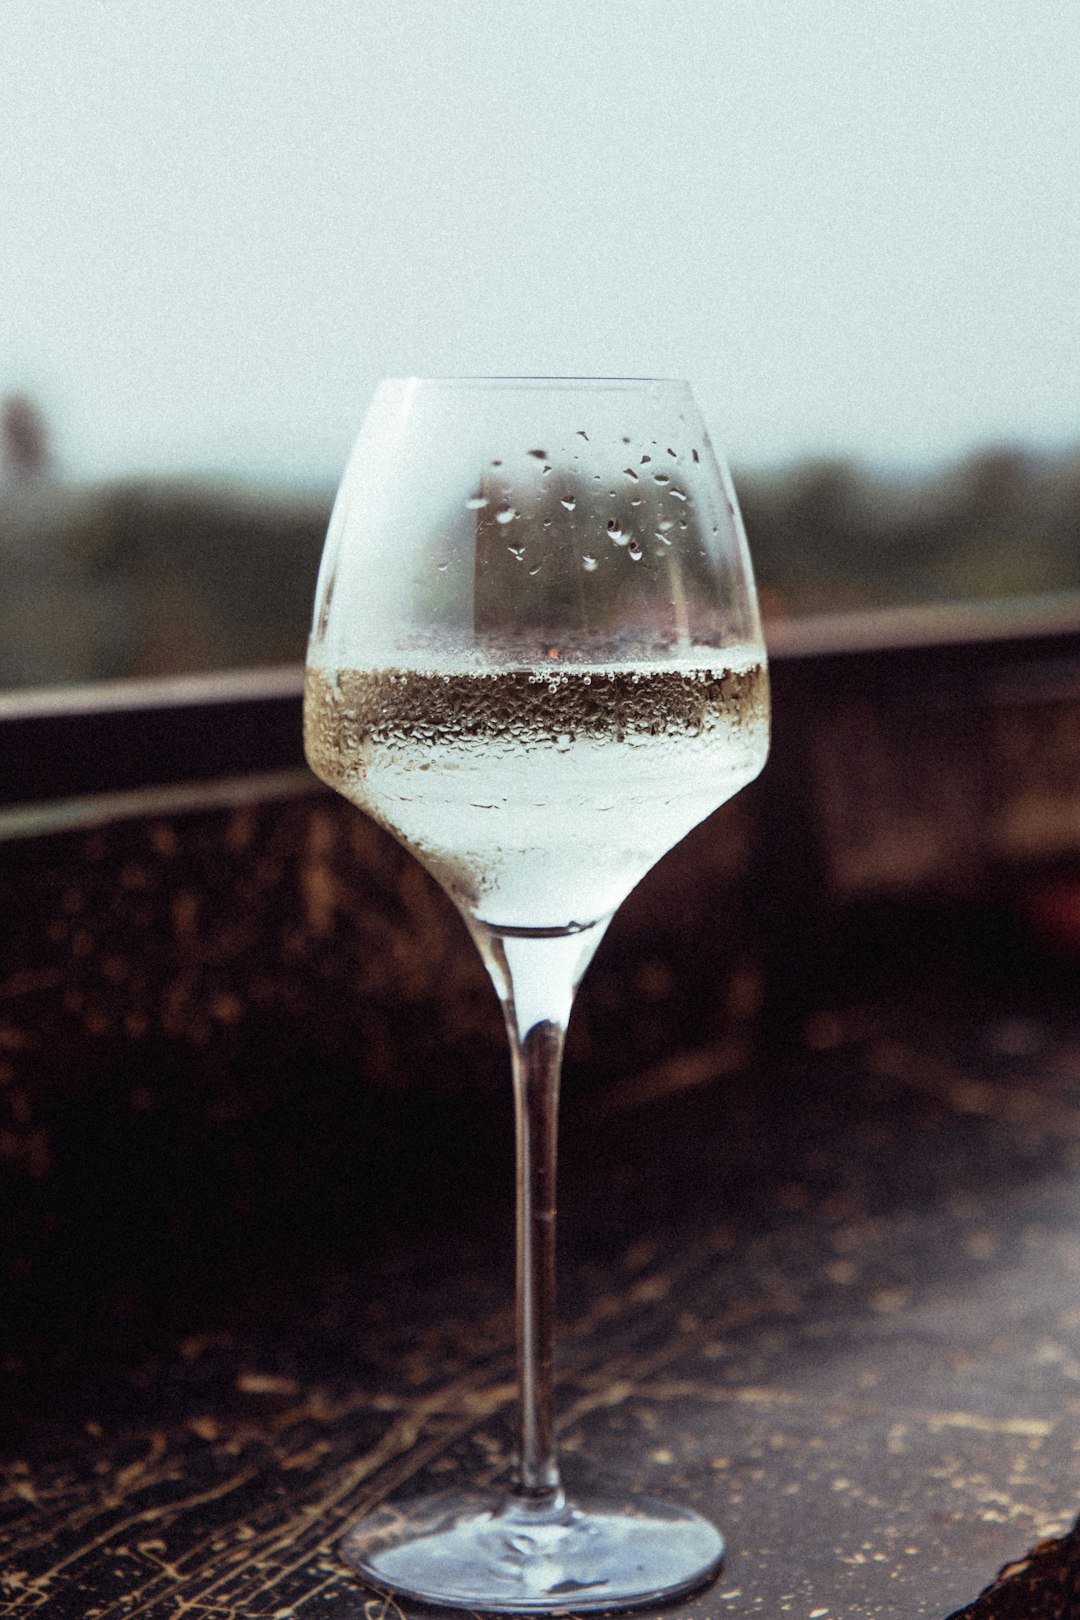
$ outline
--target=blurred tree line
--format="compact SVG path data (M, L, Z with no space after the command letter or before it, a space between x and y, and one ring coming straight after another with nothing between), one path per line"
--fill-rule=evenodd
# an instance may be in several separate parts
M1080 451L1041 456L1017 448L984 449L947 468L907 477L872 472L844 461L818 461L772 475L754 474L736 478L766 615L793 615L994 599L1080 589Z
M0 408L0 689L302 661L318 564L332 497L200 482L133 480L87 487L66 483L56 475L44 423L29 400L16 396ZM982 451L948 468L902 478L842 461L822 461L735 477L767 618L1080 590L1080 450L1053 455L1003 448Z

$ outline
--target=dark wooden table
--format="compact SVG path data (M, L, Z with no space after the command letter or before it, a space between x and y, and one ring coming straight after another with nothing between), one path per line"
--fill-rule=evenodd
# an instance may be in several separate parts
M943 1616L972 1602L1001 1566L1068 1530L1080 1501L1080 1017L1065 1007L935 1006L931 998L907 1006L869 1005L820 1012L799 1047L754 1055L752 1030L725 1046L691 1052L568 1110L564 1128L561 1440L569 1481L672 1494L717 1519L728 1537L729 1556L713 1588L675 1607L678 1615ZM219 1326L129 1365L81 1372L79 1382L29 1379L4 1471L4 1614L217 1619L381 1613L345 1571L333 1548L349 1519L389 1492L505 1475L511 1458L513 1396L507 1198L493 1183L445 1224L431 1207L405 1236L385 1234L351 1267L298 1253ZM1064 1606L1015 1606L1017 1585L1031 1585L1047 1553L1007 1588L1015 1607L986 1600L971 1616L1080 1613L1075 1559Z

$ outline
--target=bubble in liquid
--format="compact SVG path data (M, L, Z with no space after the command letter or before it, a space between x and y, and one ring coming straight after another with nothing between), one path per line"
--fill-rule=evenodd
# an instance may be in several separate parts
M641 546L636 539L630 542L628 549L629 555L634 562L641 560L643 554Z
M516 509L511 506L507 506L498 510L495 515L496 521L502 525L506 525L515 520L518 515Z
M592 572L596 570L598 566L597 558L592 553L584 553L582 556L582 566L586 572Z
M488 498L483 495L477 495L469 498L465 501L465 507L469 510L479 510L485 507L489 504Z
M567 511L574 511L576 508L576 498L569 496L561 497L561 504Z

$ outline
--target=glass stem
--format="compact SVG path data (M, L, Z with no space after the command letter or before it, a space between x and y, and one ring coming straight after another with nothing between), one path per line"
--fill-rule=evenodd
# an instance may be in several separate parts
M603 934L607 921L565 930L500 929L469 921L502 1003L511 1049L516 1125L516 1318L520 1424L516 1493L540 1509L548 1505L557 1511L563 1500L555 1445L554 1374L556 1296L556 1178L558 1105L563 1046L575 990Z
M534 1499L552 1497L561 1490L555 1444L553 1395L556 1297L556 1176L558 1095L565 1030L550 1020L534 1024L520 1041L511 1033L516 1132L516 1303L520 1430L517 1484L518 1493Z

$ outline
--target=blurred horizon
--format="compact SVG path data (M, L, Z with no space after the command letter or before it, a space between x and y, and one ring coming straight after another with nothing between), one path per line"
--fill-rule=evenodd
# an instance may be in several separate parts
M54 475L44 424L26 401L15 411L10 400L0 411L0 568L7 588L0 595L0 690L302 662L333 483L302 490L231 475L223 480L187 473L133 475L76 483ZM921 476L881 475L844 458L812 458L769 472L734 469L767 627L815 616L935 607L971 620L972 611L1026 599L1022 612L1080 619L1080 445L1063 454L996 448L975 452Z
M37 395L18 387L0 395L0 496L22 488L38 487L87 493L121 486L184 486L282 498L331 498L339 485L356 434L351 435L341 466L297 468L275 463L188 464L141 466L69 465L54 426ZM1039 467L1080 461L1080 421L1075 433L1025 439L1019 435L1002 435L907 459L880 457L856 450L808 448L766 458L732 458L721 445L716 445L734 474L746 479L781 481L820 469L843 469L853 477L875 484L884 492L918 485L930 487L988 459L1002 458ZM356 423L358 433L369 400ZM29 442L23 440L24 424L28 424Z

